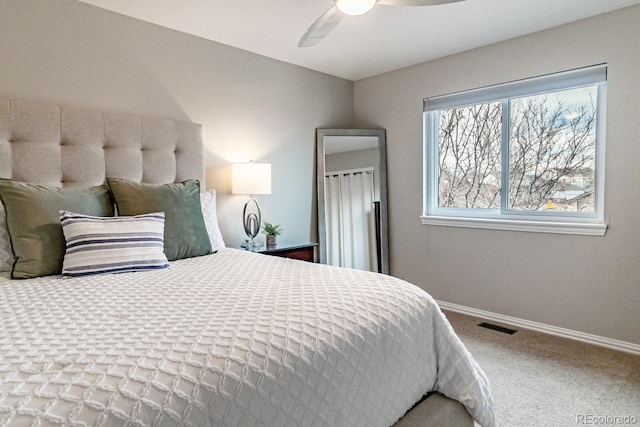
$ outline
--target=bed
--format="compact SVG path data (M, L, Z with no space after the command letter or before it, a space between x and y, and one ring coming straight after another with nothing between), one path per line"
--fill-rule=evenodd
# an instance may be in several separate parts
M404 426L496 424L488 378L462 344L433 299L418 287L390 276L299 261L225 248L215 217L215 191L202 189L204 174L203 148L200 125L24 101L0 99L0 286L0 426L86 425L91 426ZM125 228L133 237L125 244L116 238Z

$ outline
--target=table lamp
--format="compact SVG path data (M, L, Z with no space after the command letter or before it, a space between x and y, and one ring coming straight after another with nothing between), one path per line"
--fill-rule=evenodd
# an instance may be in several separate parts
M250 240L250 249L254 249L254 239L260 230L261 224L261 213L259 205L253 195L271 194L271 164L267 163L251 163L232 164L232 194L250 195L249 200L245 203L243 211L243 223L245 232ZM249 204L253 202L255 206L255 212L251 212Z

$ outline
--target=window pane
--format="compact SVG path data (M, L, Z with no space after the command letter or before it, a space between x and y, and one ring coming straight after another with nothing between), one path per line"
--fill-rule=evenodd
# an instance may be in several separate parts
M595 178L596 130L596 106L597 86L588 87L512 99L510 105L509 181L509 209L524 211L567 211L591 213L595 211L594 190Z
M496 209L500 207L501 169L500 165L501 147L501 102L491 102L441 111L439 115L439 126L438 145L439 159L438 182L438 206L457 208L481 208Z

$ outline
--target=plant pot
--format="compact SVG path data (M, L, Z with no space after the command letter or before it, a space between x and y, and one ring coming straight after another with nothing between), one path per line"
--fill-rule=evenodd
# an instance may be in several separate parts
M270 234L266 235L266 242L267 246L276 246L276 235L268 235Z

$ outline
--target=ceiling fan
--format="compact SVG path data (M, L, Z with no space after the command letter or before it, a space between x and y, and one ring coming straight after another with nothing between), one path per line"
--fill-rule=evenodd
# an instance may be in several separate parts
M427 6L444 4L457 2L462 0L334 0L335 4L315 21L307 30L299 41L298 47L308 47L315 46L335 28L345 15L351 15L353 16L362 15L368 12L377 4L393 6Z

